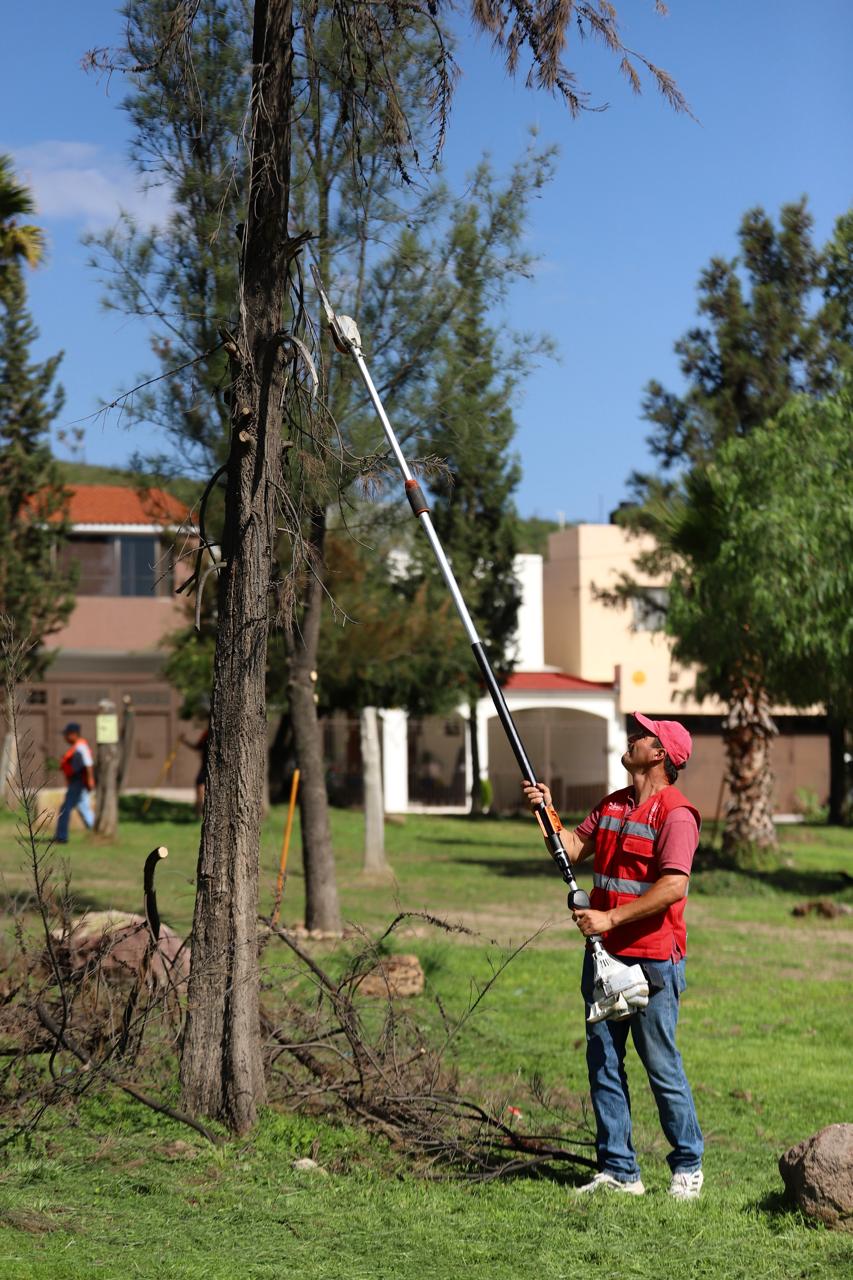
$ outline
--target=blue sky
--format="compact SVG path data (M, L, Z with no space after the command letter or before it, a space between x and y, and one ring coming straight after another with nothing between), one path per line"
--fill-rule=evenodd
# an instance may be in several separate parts
M781 204L807 193L821 242L851 201L853 3L834 0L671 0L668 18L654 16L652 0L620 0L624 40L675 75L699 122L672 113L649 81L641 98L632 96L605 54L591 44L575 45L568 59L596 102L610 108L573 121L558 103L508 81L487 40L463 34L458 55L462 68L444 160L449 177L459 185L484 150L502 167L524 148L531 125L561 149L556 178L534 207L527 243L540 260L534 277L514 293L509 318L516 329L549 332L561 357L534 370L518 400L518 446L524 471L518 499L522 513L598 521L622 499L630 470L649 465L640 405L643 386L651 376L678 387L672 343L695 318L695 280L712 254L734 255L741 213L758 203L776 214ZM20 176L33 182L50 248L47 265L30 276L32 312L41 331L39 355L65 349L61 378L68 396L60 425L85 418L151 368L143 326L99 308L99 283L87 267L81 232L111 224L120 204L155 219L164 206L157 192L145 197L125 162L128 126L119 107L123 85L84 74L79 61L87 48L115 43L121 26L112 0L33 0L6 11L0 61L0 151L13 153ZM116 416L84 422L86 461L120 463L148 444Z

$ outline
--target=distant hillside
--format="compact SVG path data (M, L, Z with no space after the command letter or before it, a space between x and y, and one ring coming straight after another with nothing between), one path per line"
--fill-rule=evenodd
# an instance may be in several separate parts
M539 554L547 558L547 542L549 534L558 530L560 526L556 521L535 517L519 518L520 535L519 540L519 553Z

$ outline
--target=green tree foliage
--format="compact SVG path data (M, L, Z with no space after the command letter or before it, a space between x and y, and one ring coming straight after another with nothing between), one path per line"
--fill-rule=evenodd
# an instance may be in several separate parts
M37 650L45 637L59 628L73 608L72 575L60 567L57 554L65 529L63 518L67 497L49 446L49 426L61 408L64 393L54 382L61 354L40 363L31 361L31 348L38 335L27 308L23 263L38 261L42 243L39 228L18 225L17 217L32 210L29 194L15 183L9 163L0 157L0 610L14 619L17 634L33 646L29 656L30 674L44 666L45 655Z
M231 411L223 396L229 384L229 365L219 329L235 324L238 301L238 225L245 214L245 154L239 145L251 89L251 21L248 5L232 0L204 0L186 36L191 71L178 59L157 56L175 14L174 0L146 0L124 6L129 52L144 72L134 77L123 105L132 125L130 161L145 180L168 188L172 210L162 225L146 228L125 212L114 229L90 238L91 263L105 279L105 306L144 320L161 381L133 396L124 409L132 422L159 427L173 444L173 452L144 459L144 468L164 475L211 472L222 462L227 446Z
M849 384L835 397L819 401L805 396L794 398L776 418L743 437L733 437L721 444L713 459L690 470L680 493L658 507L658 523L671 577L666 625L677 661L699 665L698 693L710 693L732 703L740 693L753 699L805 707L821 702L848 726L851 712L850 655L853 651L853 618L849 604L853 588L853 397ZM730 844L749 842L754 814L735 831ZM656 552L652 566L660 571L662 556Z
M708 322L691 330L675 344L687 388L680 396L653 382L648 387L643 411L654 427L649 443L662 468L660 475L633 477L640 503L624 516L629 527L653 534L657 549L639 558L638 566L648 573L675 572L681 564L688 579L676 581L665 625L675 641L675 654L698 666L697 693L717 695L728 707L725 728L730 798L725 839L728 847L775 845L769 744L776 731L769 710L773 699L803 704L794 661L781 671L785 644L769 640L769 630L758 628L756 645L750 645L753 612L776 606L779 619L787 617L790 599L784 575L756 565L757 549L737 563L722 539L720 496L709 478L718 464L727 475L739 442L745 447L755 433L777 437L781 459L789 457L783 439L786 405L798 395L814 406L841 386L851 364L853 218L848 214L838 220L832 240L822 252L812 243L812 221L803 200L782 208L778 229L761 208L746 213L740 228L741 255L733 261L714 259L699 279L699 310ZM835 625L828 596L811 596L815 610ZM620 598L644 594L634 581L625 578L616 594ZM772 558L775 544L755 526L755 542ZM785 483L775 467L769 467L762 494L771 482ZM803 629L794 629L790 641L802 647ZM827 701L829 689L804 699ZM749 505L749 487L743 486L739 498ZM783 494L774 499L773 510L783 510ZM761 506L754 517L760 522L770 509ZM727 573L731 579L725 592L719 585Z
M690 329L674 346L687 387L682 395L669 391L656 381L649 382L642 411L653 427L648 444L665 472L712 458L716 449L730 437L744 435L776 416L795 393L822 395L837 387L844 370L851 366L851 307L853 303L853 213L839 219L831 242L822 253L812 241L813 220L804 199L782 207L778 229L764 210L758 207L744 214L739 231L740 255L734 259L714 258L701 274L698 287L698 310L707 322ZM656 487L653 479L634 477L640 496Z
M741 668L754 672L772 700L804 708L817 702L850 708L850 656L853 651L853 500L853 393L848 383L837 396L823 400L797 396L773 419L745 437L726 440L709 463L691 471L682 494L661 512L672 554L667 624L679 662L701 664L701 689L725 698L731 687L731 672Z
M530 517L519 517L519 552L547 556L549 535L558 531L562 527L558 521L536 516Z
M512 497L520 479L520 465L510 449L516 428L511 403L517 381L537 344L530 339L518 338L510 353L505 337L489 324L490 308L504 295L507 283L482 268L480 210L469 203L455 226L456 251L452 260L459 299L436 350L437 375L428 407L432 448L444 464L432 482L433 521L499 679L511 672L520 593L513 567L519 544L519 525ZM467 641L459 654L461 680L470 709L469 723L474 771L471 809L479 813L481 797L475 707L483 689ZM520 239L524 206L509 187L503 195L507 218L514 222L513 239Z
M38 226L20 221L22 217L32 214L35 208L30 191L16 180L11 160L8 156L0 155L0 293L4 290L7 280L14 278L15 268L24 264L35 267L41 259L44 247L43 232Z
M411 575L411 553L402 550L399 529L377 530L374 521L371 546L366 547L339 528L330 535L328 587L338 614L321 633L318 690L320 710L344 710L357 714L365 706L402 707L415 717L448 711L465 697L459 662L459 645L453 642L459 625L451 601L434 581Z

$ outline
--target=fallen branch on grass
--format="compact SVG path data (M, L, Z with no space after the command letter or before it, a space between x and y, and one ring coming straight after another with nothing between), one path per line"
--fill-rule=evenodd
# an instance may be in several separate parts
M500 1118L505 1108L480 1105L457 1092L455 1076L443 1063L447 1050L504 970L533 939L528 939L497 962L488 981L473 990L466 1010L453 1021L439 1004L445 1030L441 1043L432 1044L411 1017L398 1011L389 988L382 1026L371 1032L366 1028L358 995L363 976L374 969L380 957L379 948L403 922L416 918L446 932L474 935L471 930L420 912L399 914L376 942L370 941L351 960L341 980L335 981L292 933L262 916L269 933L287 945L299 961L298 978L310 977L318 993L310 1014L305 1001L292 1001L283 1009L284 1023L278 1025L269 1009L261 1009L273 1092L278 1074L284 1084L282 1099L290 1108L341 1112L385 1136L395 1148L432 1167L456 1167L465 1177L485 1181L566 1164L595 1169L593 1134L584 1123L566 1135L564 1122L551 1132L525 1133ZM281 1069L284 1058L290 1061L290 1070Z
M56 1043L72 1053L83 1064L84 1068L96 1071L136 1100L155 1111L190 1127L198 1132L214 1145L220 1145L221 1139L203 1124L194 1118L146 1095L133 1083L120 1079L117 1074L103 1063L93 1061L52 1016L40 1001L36 1006L36 1012L43 1025L55 1038Z

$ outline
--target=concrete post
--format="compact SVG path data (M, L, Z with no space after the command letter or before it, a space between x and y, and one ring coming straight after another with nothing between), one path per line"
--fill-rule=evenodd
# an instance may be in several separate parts
M408 746L407 713L401 709L382 709L379 714L382 722L382 765L385 813L405 813L408 809Z

